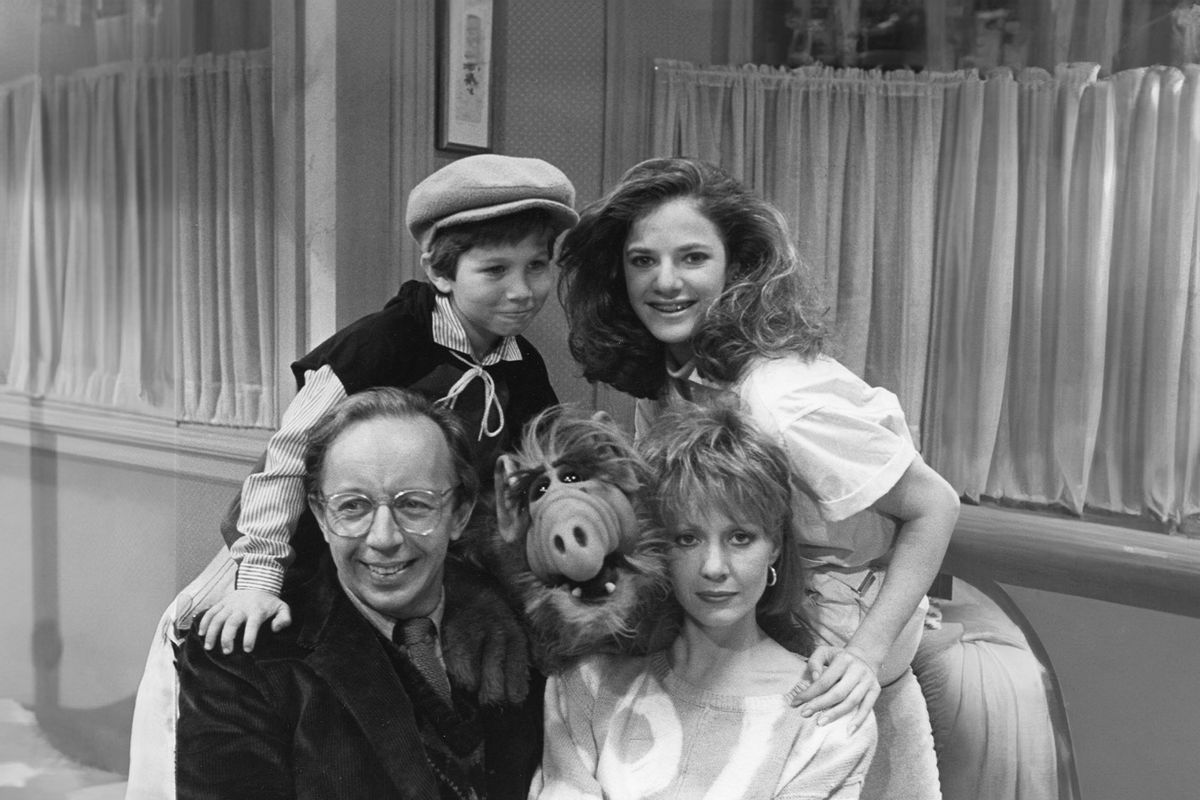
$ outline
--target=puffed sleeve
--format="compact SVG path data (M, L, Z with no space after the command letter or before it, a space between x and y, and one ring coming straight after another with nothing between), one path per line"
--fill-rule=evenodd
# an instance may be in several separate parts
M869 385L832 359L820 358L810 362L793 359L781 359L763 363L751 371L739 392L756 420L785 447L796 476L826 521L840 521L871 506L897 483L918 454L897 396L883 388Z
M781 428L784 443L797 474L814 495L823 518L832 521L842 520L869 507L890 490L901 478L918 454L900 414L867 414L864 409L852 409L842 405L827 405L792 418Z

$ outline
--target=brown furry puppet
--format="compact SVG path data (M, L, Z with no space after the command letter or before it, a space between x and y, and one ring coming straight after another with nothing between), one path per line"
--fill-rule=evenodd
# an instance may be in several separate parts
M491 528L477 526L464 537L465 551L504 584L523 613L531 635L535 663L544 672L554 672L586 653L639 650L644 618L659 607L668 594L664 549L659 540L642 534L646 527L640 508L639 491L647 484L647 467L626 436L605 413L590 415L568 406L555 406L541 413L526 426L519 449L498 459L495 475L495 516Z

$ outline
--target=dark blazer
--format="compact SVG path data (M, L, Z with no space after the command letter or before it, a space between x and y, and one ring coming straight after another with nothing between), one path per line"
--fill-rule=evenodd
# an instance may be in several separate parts
M285 593L295 613L292 626L275 635L264 626L253 654L208 652L194 630L176 653L180 684L176 777L178 798L405 798L433 800L442 796L426 756L415 716L431 690L414 684L412 665L394 663L403 658L356 609L339 585L332 562L326 554L318 570L296 593ZM524 798L541 753L540 687L532 687L527 707L476 707L469 692L455 684L455 706L459 714L449 727L484 738L486 795L491 798ZM448 560L443 633L456 625L472 625L471 611L451 602L451 587L461 583L468 569ZM470 594L474 603L479 593L456 588L455 598Z

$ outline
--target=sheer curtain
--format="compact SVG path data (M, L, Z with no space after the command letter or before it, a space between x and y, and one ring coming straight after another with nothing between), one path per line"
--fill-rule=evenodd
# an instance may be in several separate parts
M7 250L16 254L0 268L0 285L13 288L0 308L0 362L7 366L4 387L24 394L208 423L270 427L275 423L274 265L269 54L256 52L185 59L178 62L120 62L52 77L37 77L0 89L6 207L0 208ZM30 112L20 110L29 92Z
M170 231L155 230L155 213L169 201L154 178L170 172L170 160L146 133L153 128L156 99L159 107L168 77L162 68L111 65L48 80L43 87L44 128L42 142L45 179L46 224L34 227L35 253L46 255L21 266L54 276L43 285L57 285L57 326L46 332L52 345L34 350L58 357L31 360L29 373L43 379L25 386L31 392L91 404L130 408L159 406L170 399L165 383L171 376L169 351L164 355L154 339L143 340L142 332L149 313L165 299L155 295L156 284L166 283L163 267L171 263L144 249ZM167 325L154 332L170 333Z
M6 85L0 85L0 387L9 381L10 355L14 350L19 277L15 266L22 258L22 247L29 247L29 240L21 234L30 227L31 221L25 217L32 209L30 194L33 184L28 173L35 163L30 151L35 138L34 100L37 90L36 78L31 77Z
M1100 80L1095 65L1068 64L1051 74L1043 70L939 73L871 72L826 69L702 68L676 62L656 63L654 152L697 156L720 162L781 207L795 228L799 245L826 292L841 338L841 358L867 379L895 390L920 430L925 456L964 494L1056 504L1078 513L1085 507L1154 516L1175 523L1200 511L1200 235L1200 68L1144 68Z
M269 53L203 56L178 69L178 109L174 140L179 150L179 193L177 207L180 334L180 393L183 419L270 427L275 424L275 341L274 224L270 76Z

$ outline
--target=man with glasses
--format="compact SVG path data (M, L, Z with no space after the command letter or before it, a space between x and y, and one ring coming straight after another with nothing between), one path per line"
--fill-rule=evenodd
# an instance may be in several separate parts
M351 395L322 419L310 437L305 459L307 500L327 545L314 574L285 581L285 597L298 614L291 627L264 635L253 652L205 650L203 638L193 632L179 649L180 710L177 734L176 781L178 798L310 797L315 798L409 797L418 798L524 797L540 752L540 714L534 696L531 707L477 705L475 687L465 685L456 654L471 651L482 627L511 626L508 651L484 666L484 680L528 675L527 653L515 619L488 578L447 555L450 543L461 536L472 514L479 488L469 440L454 414L402 389L377 389Z

